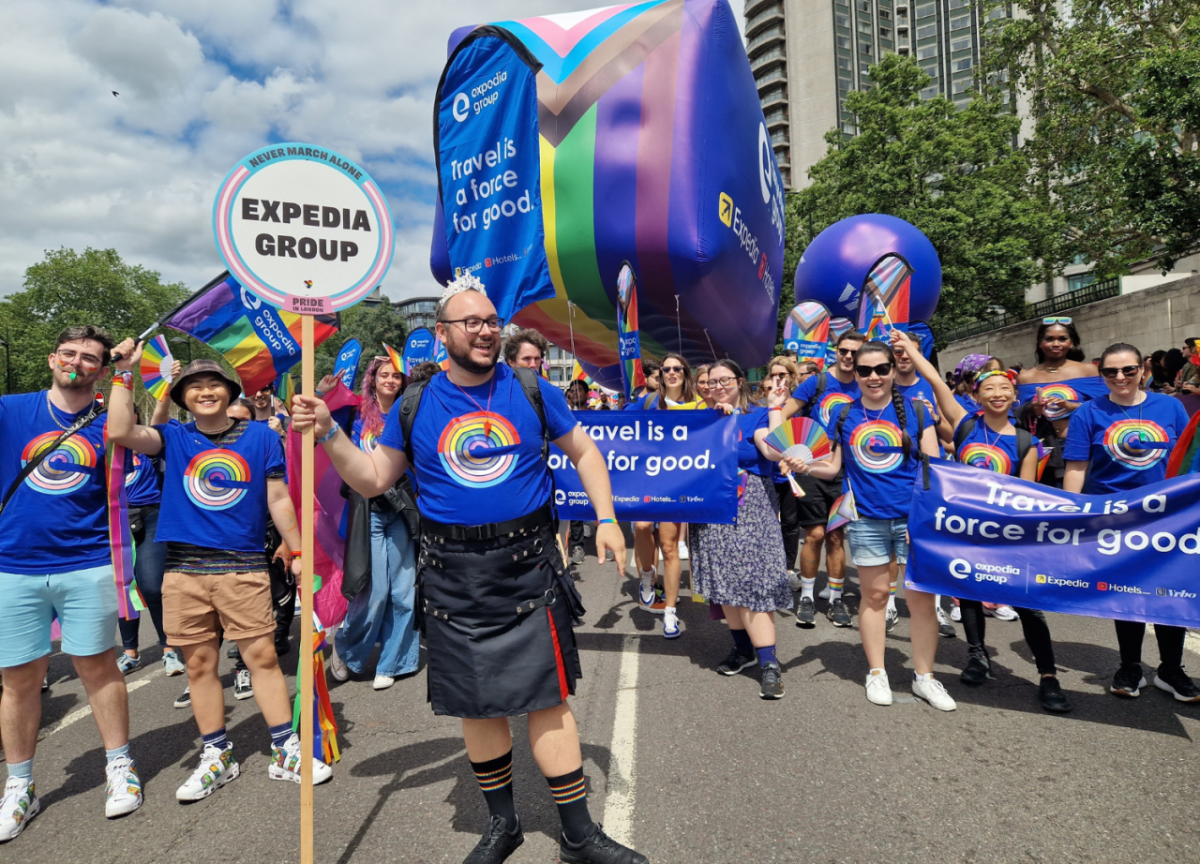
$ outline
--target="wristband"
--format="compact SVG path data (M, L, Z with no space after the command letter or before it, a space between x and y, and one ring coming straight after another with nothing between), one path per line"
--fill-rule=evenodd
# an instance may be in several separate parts
M294 559L302 556L302 551L292 551L289 556Z
M333 439L341 428L335 423L328 432L316 440L316 444L323 444Z
M597 520L597 525L608 524L617 524L618 520L615 518L606 518Z
M121 372L116 375L113 380L113 386L128 389L131 387L132 373L128 372Z
M783 411L782 406L778 406L780 407L771 407L767 410L772 411Z

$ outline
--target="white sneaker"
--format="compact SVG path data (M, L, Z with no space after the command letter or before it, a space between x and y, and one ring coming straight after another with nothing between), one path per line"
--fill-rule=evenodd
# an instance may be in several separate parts
M269 766L269 778L273 780L289 780L296 783L301 783L300 765L301 741L297 734L293 733L281 748L272 746L271 762ZM332 768L314 757L313 762L313 785L319 785L329 781L332 776Z
M788 570L787 573L790 587L793 592L800 591L803 586L800 576L793 570Z
M13 777L8 779L3 796L0 800L0 842L8 842L19 835L40 810L40 802L35 793L35 788L33 782L20 778Z
M380 691L390 688L395 682L395 677L378 674L374 677L373 686L373 690Z
M931 676L923 678L914 678L912 689L913 695L928 702L933 707L942 711L952 711L956 709L956 703L946 690L942 684Z
M681 631L677 615L675 609L665 609L663 619L663 636L667 639L673 639L677 638L681 635Z
M652 606L655 602L655 589L656 571L651 570L647 571L641 571L640 575L639 596L639 604L645 608Z
M878 675L869 673L866 679L866 692L868 700L874 704L885 706L893 705L893 697L888 678L885 672Z
M957 604L953 604L950 613L950 620L954 622L961 622L961 607Z
M1019 617L1013 608L1008 605L1002 604L997 606L995 610L985 610L998 619L1005 621L1013 621L1018 619Z
M889 606L885 612L885 624L886 632L892 632L897 625L899 620L898 610L894 606Z
M957 634L953 626L949 621L944 611L940 606L936 606L935 611L939 635L944 638L955 638Z
M689 557L687 544L681 540L678 543L678 555L681 560L688 560Z
M818 591L817 597L820 599L824 599L828 600L831 596L831 592L829 588L825 586L819 593Z
M334 679L340 682L348 681L350 675L350 671L348 667L339 655L335 644L332 649L329 661L329 665L330 671Z
M143 794L142 785L134 760L126 755L115 759L106 765L106 795L105 814L107 818L112 819L127 815L138 809L143 804Z
M251 674L248 669L238 669L235 674L235 679L233 691L234 698L239 701L251 698L254 694L252 683Z
M188 780L176 790L176 799L182 802L198 801L210 796L218 789L239 776L240 767L234 756L232 743L227 743L223 750L212 745L206 745L202 754L199 765Z

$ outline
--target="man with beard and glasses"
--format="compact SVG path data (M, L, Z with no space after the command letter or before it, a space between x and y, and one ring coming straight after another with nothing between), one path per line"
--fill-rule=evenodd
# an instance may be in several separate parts
M41 808L31 776L41 716L41 690L51 652L51 625L56 613L62 629L62 651L70 656L83 685L105 748L107 762L106 817L113 818L130 814L143 803L141 782L129 750L128 690L115 658L114 637L118 620L118 590L115 586L107 520L104 425L93 395L109 369L113 340L100 327L78 326L63 330L48 361L53 383L50 390L0 397L0 493L7 499L0 521L0 652L4 688L0 706L0 729L9 776L0 803L0 842L14 839ZM57 443L39 464L21 480L23 468ZM78 430L60 441L66 431Z
M487 830L464 864L499 864L524 841L513 800L511 716L527 714L531 750L551 789L561 819L560 860L567 863L646 864L646 858L610 839L589 816L578 729L568 701L582 672L572 624L584 611L556 546L551 474L546 459L548 438L573 462L600 519L596 539L599 560L611 549L618 563L624 561L624 542L614 516L609 478L601 453L572 416L561 391L525 369L497 365L503 323L476 278L465 277L449 285L437 309L437 333L448 351L450 366L419 391L410 388L392 407L376 449L369 455L353 445L319 400L299 396L293 420L300 431L312 426L342 478L363 496L380 495L411 465L417 477L422 525L418 578L428 659L428 697L436 714L461 718L467 753L490 812Z

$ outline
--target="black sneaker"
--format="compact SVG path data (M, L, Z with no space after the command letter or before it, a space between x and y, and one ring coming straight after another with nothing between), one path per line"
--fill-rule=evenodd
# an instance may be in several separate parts
M968 654L968 662L960 675L960 680L964 685L977 686L984 684L986 680L993 678L990 668L990 662L984 650L980 649L971 649Z
M1071 711L1073 706L1063 692L1056 677L1041 678L1039 686L1039 700L1044 710L1054 713L1067 713Z
M831 623L837 627L850 627L852 622L852 617L841 598L839 598L831 601L826 614Z
M648 858L622 845L606 835L599 823L595 823L591 834L579 845L571 844L565 837L560 837L560 848L559 861L563 864L649 864Z
M785 692L782 680L782 671L780 665L776 662L762 667L760 698L767 700L777 700L783 698Z
M1186 702L1200 702L1200 692L1190 678L1181 667L1174 670L1166 671L1160 665L1155 678L1154 683L1157 688L1172 694L1177 701Z
M254 692L250 673L248 669L238 669L235 674L235 681L233 691L235 700L244 700L253 697Z
M240 655L238 647L235 641L227 650L226 655L228 659L238 659Z
M183 692L173 703L173 707L178 708L185 708L190 706L191 702L190 689L190 684Z
M758 661L756 655L743 653L739 648L735 646L717 668L718 673L727 676L732 676L747 668L755 665Z
M580 564L584 562L585 558L585 552L582 546L577 546L572 549L570 559L572 564Z
M518 817L513 832L508 832L506 820L502 817L492 815L489 819L488 825L480 840L471 852L464 860L464 864L501 864L525 841Z
M1146 686L1147 682L1143 675L1140 664L1120 667L1114 676L1110 688L1110 692L1118 696L1128 698L1134 698L1140 696L1140 688Z
M796 626L801 628L808 629L815 627L815 609L814 600L810 597L802 597L797 602L795 614L796 616Z

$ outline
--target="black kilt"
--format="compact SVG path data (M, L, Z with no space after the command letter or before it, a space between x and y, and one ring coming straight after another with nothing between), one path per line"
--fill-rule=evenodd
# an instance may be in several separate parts
M559 552L553 527L550 523L508 536L484 540L453 540L424 531L418 568L419 604L428 657L428 699L436 714L465 718L492 718L518 715L558 705L574 692L582 671L571 622L583 614L581 600Z

